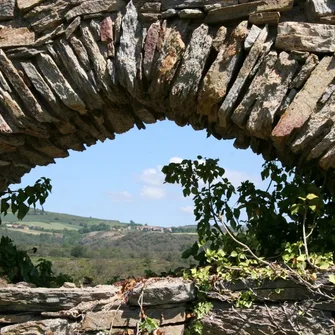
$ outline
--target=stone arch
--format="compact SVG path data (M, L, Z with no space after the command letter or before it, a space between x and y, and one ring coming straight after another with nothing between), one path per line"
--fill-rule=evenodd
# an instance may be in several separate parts
M220 139L235 139L235 147L244 149L250 146L257 154L262 154L265 159L278 158L285 164L302 166L310 162L312 166L327 170L335 167L334 129L333 125L335 101L334 87L335 67L335 7L326 0L248 0L131 0L0 0L0 189L18 180L34 166L52 164L55 158L68 156L68 149L83 151L85 145L92 145L99 140L111 139L135 126L144 130L145 125L167 118L182 126L189 124L196 130L207 129L208 133Z

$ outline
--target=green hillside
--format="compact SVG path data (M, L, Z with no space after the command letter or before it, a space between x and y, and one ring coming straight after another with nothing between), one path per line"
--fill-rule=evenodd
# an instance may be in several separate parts
M55 273L63 272L71 276L78 283L85 277L93 278L95 284L103 284L116 277L121 278L126 278L130 276L143 276L146 270L150 270L158 274L164 271L188 266L197 263L192 259L181 259L181 255L184 250L192 246L197 239L197 235L188 233L153 232L149 231L124 230L98 231L87 233L81 233L75 230L69 230L58 233L45 233L33 234L13 229L7 229L4 225L0 225L0 235L7 236L12 239L19 249L28 251L34 262L38 262L39 258L44 258L52 262ZM37 248L36 252L31 252L32 248Z
M98 225L102 223L108 225L112 227L124 227L126 223L122 223L117 220L106 220L95 218L90 218L67 214L57 213L35 209L31 209L24 219L20 221L12 214L10 213L4 217L2 219L3 224L11 224L16 223L22 225L42 227L45 230L61 230L65 229L72 230L77 230L83 227L87 226Z

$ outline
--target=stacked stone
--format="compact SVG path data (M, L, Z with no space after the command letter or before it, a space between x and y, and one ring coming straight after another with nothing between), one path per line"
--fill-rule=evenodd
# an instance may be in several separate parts
M133 290L123 292L122 286L100 285L96 287L78 288L72 283L66 283L64 287L52 289L44 288L31 288L21 283L0 288L0 327L2 335L46 334L69 335L81 334L94 335L101 333L118 334L136 334L144 317L149 317L158 325L162 334L169 335L184 335L185 325L188 319L187 312L195 298L194 285L191 281L174 278L164 279L154 278L147 280L141 280L146 284L141 283L135 286Z
M129 2L124 0L0 0L0 190L10 183L19 182L22 175L35 166L53 163L55 158L66 157L69 149L83 151L85 147L126 132L135 125L141 130L148 124L167 118L182 126L190 124L194 129L207 129L208 133L218 138L235 138L235 147L250 148L267 159L278 157L284 164L305 166L308 162L325 170L335 167L335 131L333 127L334 93L335 7L332 0L295 1L291 0L134 0Z
M135 285L125 282L123 287L103 285L91 288L76 288L71 282L60 288L30 288L22 283L0 288L0 324L2 335L46 334L69 335L84 334L89 335L106 334L104 333L119 335L138 334L141 318L149 317L160 327L156 334L175 335L182 335L194 316L192 312L193 306L197 303L194 283L180 278L152 278L139 280ZM234 283L217 280L214 289L207 293L207 301L213 304L211 311L202 317L203 334L215 335L236 334L277 334L332 335L334 331L333 315L335 308L334 300L322 296L323 290L313 293L305 286L289 280L278 279L274 281L265 280L260 284L259 280L245 279ZM236 308L233 301L242 293L251 289L254 295L253 307L248 308ZM320 273L316 284L327 283L328 274ZM333 294L334 290L331 285L327 285L327 295Z

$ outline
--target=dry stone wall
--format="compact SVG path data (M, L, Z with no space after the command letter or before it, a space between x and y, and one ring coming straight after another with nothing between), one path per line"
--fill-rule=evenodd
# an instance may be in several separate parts
M234 139L236 148L251 148L268 159L277 157L286 164L317 167L319 171L333 169L335 165L335 131L333 126L335 99L335 60L333 55L335 48L335 7L332 0L131 0L0 0L0 189L11 183L19 182L22 175L37 165L54 164L54 159L69 156L68 149L83 151L85 147L126 132L134 126L140 129L159 120L170 119L180 126L190 125L195 129L207 129L208 133L219 139Z
M122 335L133 335L138 334L141 307L145 315L155 320L159 326L159 335L182 335L192 319L192 308L196 299L195 287L192 282L178 278L151 278L132 285L114 286L99 286L92 288L82 288L70 287L70 283L60 289L32 288L19 284L0 288L0 335L81 335L113 334ZM333 315L335 308L334 299L329 301L319 294L311 293L307 288L289 280L266 281L262 283L246 280L234 284L221 281L215 282L215 289L208 293L208 301L213 302L213 310L202 319L204 327L203 334L214 335L238 334L253 335L263 334L308 335L333 335L335 325ZM256 299L252 308L236 308L231 300L237 293L252 289ZM335 293L331 285L327 293ZM323 277L320 273L320 283Z

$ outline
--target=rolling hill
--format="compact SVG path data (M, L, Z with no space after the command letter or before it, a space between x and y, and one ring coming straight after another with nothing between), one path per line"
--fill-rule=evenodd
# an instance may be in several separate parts
M3 225L10 225L17 224L22 226L35 227L35 232L39 226L43 231L52 230L59 230L61 231L65 229L72 230L78 230L83 227L88 227L96 225L103 224L107 225L111 227L125 227L129 224L123 223L117 220L105 220L96 218L88 217L90 218L85 217L67 214L45 211L37 209L31 209L23 220L19 221L16 216L11 213L1 218ZM30 230L26 230L27 234Z

